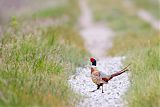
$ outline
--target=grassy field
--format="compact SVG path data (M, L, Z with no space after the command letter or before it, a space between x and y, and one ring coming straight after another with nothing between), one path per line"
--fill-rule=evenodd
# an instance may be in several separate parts
M1 0L0 3L0 24L2 24L2 25L7 23L10 19L10 17L14 16L23 17L25 18L38 11L44 11L48 9L48 10L52 8L58 8L62 7L66 5L68 5L68 0L45 0L45 2L42 0L33 0L35 1L31 0L12 0L12 2L9 1L11 0ZM52 14L56 14L54 13L56 12L52 13Z
M77 96L70 88L67 83L68 76L72 74L77 66L82 66L87 53L83 46L83 42L78 33L74 27L74 23L75 23L79 13L79 9L76 3L78 2L71 0L67 0L65 6L56 7L55 9L49 8L44 10L38 11L33 14L33 22L34 24L34 18L38 19L42 19L51 18L54 20L56 18L69 17L67 21L61 25L52 26L46 27L41 27L34 29L33 25L26 25L32 28L32 32L23 33L22 31L24 24L22 27L22 21L20 21L14 17L10 23L11 26L5 31L0 40L0 107L62 107L71 107L75 105L78 100ZM22 20L26 23L28 20L31 21L31 17L30 19ZM68 11L72 9L75 11Z
M72 24L76 24L74 23L78 20L77 19L79 16L80 11L78 7L79 7L79 5L77 1L73 0L61 0L64 1L63 5L52 7L47 8L42 10L36 11L38 12L33 13L33 15L32 15L34 19L39 18L46 18L50 17L48 18L53 18L55 19L60 17L64 17L68 19L67 25L68 23L71 27ZM68 3L69 2L71 3Z
M131 81L132 85L129 90L127 98L129 103L129 106L134 107L159 107L160 105L160 99L159 101L160 95L160 91L159 93L160 87L160 52L160 43L154 46L151 45L147 47L140 50L134 50L134 53L129 54L129 55L126 62L128 63L132 63L132 70Z
M127 56L126 61L123 63L130 63L132 64L131 69L131 86L127 94L126 98L129 104L127 105L130 107L156 107L160 106L160 91L159 93L160 87L160 54L160 32L154 29L147 23L140 19L136 15L136 10L133 10L133 8L127 8L122 1L116 0L102 0L97 2L96 0L90 0L90 3L95 15L95 20L100 21L104 21L111 28L112 28L115 33L116 36L113 41L113 46L109 51L107 54L113 56L119 55L123 55ZM143 5L149 5L148 2L147 3L143 3ZM152 8L154 5L150 4ZM153 8L156 9L157 7Z
M132 1L137 8L144 9L150 12L155 18L160 19L160 4L158 0L132 0Z

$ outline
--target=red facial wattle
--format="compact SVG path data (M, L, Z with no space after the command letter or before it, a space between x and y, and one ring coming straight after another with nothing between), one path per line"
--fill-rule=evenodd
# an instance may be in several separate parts
M96 60L94 58L90 58L90 61L93 62Z

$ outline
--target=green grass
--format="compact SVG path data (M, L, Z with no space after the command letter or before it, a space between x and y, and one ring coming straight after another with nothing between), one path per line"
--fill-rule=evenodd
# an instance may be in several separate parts
M132 51L132 53L130 54L128 54L126 63L130 63L132 64L131 71L132 69L131 80L131 86L130 88L127 96L126 99L128 99L129 107L159 107L160 105L160 99L159 101L160 95L160 65L160 44L158 44L154 46L151 45L146 48L145 48L138 50Z
M68 76L72 74L76 66L82 65L84 61L85 53L83 49L78 47L75 42L70 42L69 36L78 38L79 35L76 35L75 31L69 30L68 28L68 34L65 38L61 36L63 30L63 26L61 29L62 31L55 31L55 28L47 28L47 31L43 31L41 35L30 34L22 36L12 35L5 36L1 41L0 56L1 60L0 69L0 106L12 106L16 107L29 106L56 106L60 107L65 106L72 106L76 103L73 101L74 93L70 89L67 84ZM77 41L82 48L84 45ZM65 35L64 31L63 35ZM59 38L64 38L62 39Z
M52 17L60 18L65 16L59 14L70 13L66 16L70 19L61 25L55 26L34 28L33 24L29 25L29 22L27 25L23 25L23 23L18 22L16 16L11 22L11 26L10 30L6 30L0 40L0 107L46 107L72 107L76 104L79 99L78 95L75 94L68 85L67 81L69 76L75 72L75 68L79 66L83 66L85 62L84 61L87 55L87 53L84 47L83 42L78 33L75 29L74 25L77 19L79 10L78 6L76 5L76 1L71 2L66 2L67 8L60 7L56 10L50 8L41 12L35 13L37 19L54 18ZM32 32L21 32L26 29L21 27L30 26L28 27L32 28ZM28 20L24 18L23 22L27 22ZM29 20L33 20L34 24L34 18ZM67 11L73 9L73 11ZM67 1L73 1L69 0Z
M69 43L67 42L69 39L60 36L61 33L54 31L54 28L48 28L47 31L43 32L42 35L30 34L24 36L11 35L5 36L1 41L0 55L2 61L0 67L0 94L1 92L0 101L0 105L7 107L13 106L17 107L28 106L52 106L54 105L59 107L66 106L73 106L76 102L73 100L74 94L70 89L67 84L67 80L69 75L71 75L74 71L76 66L80 66L84 62L83 60L85 53L82 49L73 43ZM68 29L68 33L74 33L76 32ZM70 36L65 34L64 34L64 36ZM79 35L73 35L77 37ZM62 37L64 41L62 41Z
M100 20L104 20L109 27L112 28L115 33L116 37L114 40L114 43L113 48L110 49L108 53L108 55L124 55L127 53L125 52L131 51L134 49L140 49L144 47L147 47L148 42L151 42L151 45L156 43L159 42L159 31L157 31L153 28L147 23L141 19L140 20L138 16L136 16L135 10L129 9L124 6L122 1L112 0L107 1L103 0L100 1L102 2L96 3L96 1L92 0L91 4L95 14L95 20L99 21ZM114 3L117 2L116 4Z
M155 18L160 19L160 4L158 0L132 0L132 1L136 7L137 6L139 8L145 9L146 10L150 12Z
M136 10L133 10L133 8L129 8L125 7L122 1L112 0L100 0L102 1L91 0L90 3L95 15L95 20L98 21L102 21L102 20L111 28L112 28L115 33L115 37L113 41L113 46L107 53L108 55L113 56L120 55L124 56L125 55L127 57L125 62L123 63L130 63L132 64L131 69L131 75L130 82L131 80L131 85L125 97L127 99L129 107L159 107L160 105L160 99L159 101L160 95L160 76L159 78L160 72L160 65L159 67L160 61L160 43L160 32L158 31L157 31L144 21L140 19L136 15Z
M132 51L134 52L134 50L140 50L149 46L148 44L153 45L157 44L160 40L160 37L158 36L158 32L154 31L150 31L152 32L148 32L148 34L144 35L146 34L142 35L138 34L132 32L131 34L130 32L124 35L122 35L116 36L118 37L114 39L114 43L113 48L108 51L110 52L107 52L107 54L112 56L119 55L125 55L129 52L133 52Z
M58 18L63 17L67 18L70 25L75 23L77 20L77 19L79 16L80 11L78 7L79 7L78 2L74 0L66 0L64 4L59 6L52 7L37 11L37 12L32 15L32 17L36 19L37 18L49 18L47 17L55 19Z
M62 7L59 6L57 7L51 7L44 10L41 10L36 13L32 16L37 17L39 18L40 17L57 17L61 16L65 14L65 11L66 7L64 6L60 6Z

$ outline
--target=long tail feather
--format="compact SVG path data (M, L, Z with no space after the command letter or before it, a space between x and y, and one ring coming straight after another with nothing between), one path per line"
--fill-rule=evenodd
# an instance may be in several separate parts
M127 69L130 65L130 64L121 70L111 75L111 78L110 76L109 80L116 76L117 76L123 73L129 69Z

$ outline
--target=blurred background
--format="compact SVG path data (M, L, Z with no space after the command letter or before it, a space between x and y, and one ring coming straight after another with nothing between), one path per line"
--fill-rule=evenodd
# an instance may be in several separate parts
M32 14L37 11L40 10L46 9L47 8L51 8L52 6L52 8L61 4L64 4L61 2L64 2L64 0L44 0L46 1L40 0L33 0L35 1L27 0L0 0L0 17L1 21L0 19L1 22L0 23L2 24L9 20L10 17L13 16L22 16L28 14Z
M89 55L85 48L83 38L80 37L78 21L81 14L78 0L0 0L0 76L0 107L26 107L30 106L41 107L74 107L80 99L79 95L75 94L67 84L68 77L75 72L76 66L82 66L86 64L86 59ZM132 63L132 71L131 82L133 83L126 96L128 102L130 107L159 107L160 105L160 63L160 0L83 0L88 3L88 6L93 14L93 20L96 22L101 22L114 31L113 47L105 54L109 56L126 56L127 58L125 63Z

